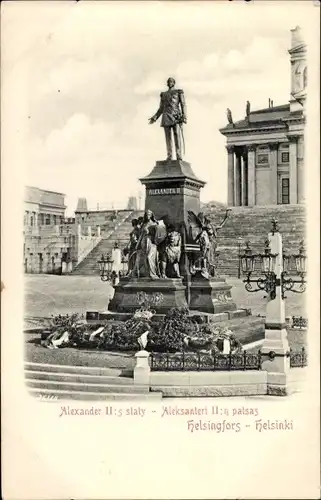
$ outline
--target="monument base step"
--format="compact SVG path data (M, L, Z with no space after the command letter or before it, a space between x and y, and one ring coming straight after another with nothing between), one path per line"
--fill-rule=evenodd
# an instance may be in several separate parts
M45 402L58 400L67 401L71 400L90 401L138 401L136 402L143 401L147 402L152 401L159 401L162 399L162 395L161 391L145 393L110 393L86 392L71 390L54 390L42 388L41 389L33 388L28 389L29 394Z
M223 278L214 278L207 280L200 278L198 276L192 279L190 289L190 302L189 306L190 310L197 310L213 314L230 312L238 309L233 299L231 293L232 285L228 284Z
M185 295L186 288L182 282L182 278L157 279L153 280L149 278L139 278L141 279L122 280L115 288L115 293L113 298L109 304L109 310L118 313L133 313L141 307L138 298L138 294L142 292L151 297L156 294L161 294L162 300L152 308L159 314L166 314L172 307L181 308L188 308Z
M205 313L200 311L194 310L190 311L191 316L201 316L204 318L204 322L218 322L231 320L237 318L243 318L252 314L249 309L237 309L222 313ZM105 312L87 311L86 315L86 319L87 323L91 324L100 323L112 320L117 321L127 321L132 317L132 313L120 312L113 312L107 311ZM159 322L163 320L166 314L155 314L152 318L152 322Z

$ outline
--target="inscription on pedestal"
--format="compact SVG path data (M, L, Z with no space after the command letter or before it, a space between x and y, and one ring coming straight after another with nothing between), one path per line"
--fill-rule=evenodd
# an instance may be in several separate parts
M149 189L147 190L147 194L152 196L155 195L167 195L171 194L176 195L174 194L179 194L182 192L181 188L159 188L157 189Z

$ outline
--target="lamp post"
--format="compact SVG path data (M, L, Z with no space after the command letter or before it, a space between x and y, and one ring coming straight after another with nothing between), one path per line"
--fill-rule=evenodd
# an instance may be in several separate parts
M112 260L110 255L108 253L106 256L104 255L101 256L101 260L98 261L100 272L100 276L102 281L111 281L112 277L112 268L113 260Z
M248 241L244 252L240 256L243 274L247 277L244 280L246 290L250 292L265 291L269 294L266 310L265 336L261 350L262 356L262 368L270 372L279 372L286 373L290 366L289 351L285 318L285 291L291 291L297 293L305 292L306 276L306 262L307 258L304 243L301 241L298 253L293 255L283 254L282 237L279 232L277 220L272 218L272 228L265 243L264 254L254 254ZM259 271L260 275L254 278L252 276L254 271ZM292 278L293 271L300 279ZM252 283L258 285L253 289Z
M121 277L125 277L127 275L128 269L128 259L123 253L122 255L121 264L121 268L120 275Z
M247 277L243 281L245 284L245 289L249 292L265 291L269 293L271 300L275 299L277 286L281 288L282 299L286 299L285 291L291 291L295 293L303 293L306 289L306 263L307 257L304 242L301 242L298 254L289 255L283 252L281 247L281 254L271 252L271 243L269 239L266 239L264 253L253 254L249 241L246 242L246 247L240 257L241 268L243 273ZM282 254L282 267L279 279L276 273L276 258ZM261 276L253 279L251 276L254 271L261 271ZM293 273L300 277L300 279L293 278ZM253 288L252 283L256 283L258 288ZM296 284L300 285L296 290L295 286ZM273 237L276 233L276 230L272 235Z
M304 241L301 241L299 249L298 254L288 255L284 253L283 256L283 265L282 280L281 284L282 288L282 297L286 299L285 291L291 291L295 293L301 293L305 292L306 288L306 269L307 259L305 246ZM290 275L294 273L301 278L299 279L293 279ZM299 285L298 289L294 289L296 284Z
M264 253L253 254L249 241L246 242L246 247L243 254L241 254L242 273L246 275L246 279L244 281L245 285L245 289L249 292L265 291L270 294L271 299L275 298L277 282L275 271L277 253L272 255L269 238L265 242L265 246ZM259 266L262 276L255 278L250 278L253 272L258 270ZM257 288L253 288L252 283L256 283Z

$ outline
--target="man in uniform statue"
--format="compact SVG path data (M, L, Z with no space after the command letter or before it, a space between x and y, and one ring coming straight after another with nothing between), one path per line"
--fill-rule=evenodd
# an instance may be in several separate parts
M149 123L152 124L162 115L161 125L164 129L167 149L167 161L172 160L172 132L173 130L177 160L182 160L181 143L181 134L184 141L182 129L183 123L187 123L185 100L183 90L175 88L175 79L170 77L167 81L168 90L160 94L160 105L156 114L149 119Z

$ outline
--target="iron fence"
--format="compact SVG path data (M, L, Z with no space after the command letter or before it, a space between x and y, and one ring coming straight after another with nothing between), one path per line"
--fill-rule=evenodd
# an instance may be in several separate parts
M183 351L179 353L151 353L151 371L221 371L244 370L261 370L261 352L252 353L244 352L233 354L216 354L188 353Z
M176 353L150 353L150 359L151 363L150 365L151 371L211 371L258 370L262 370L262 356L261 351L250 353L244 351L240 353L228 354L219 354L184 352ZM304 347L298 351L290 349L289 355L291 368L300 367L306 367L308 363L308 358L306 349Z
M308 326L308 319L301 316L292 316L292 327L295 327L301 329L306 329Z
M290 350L290 367L293 368L298 367L302 368L307 366L308 362L308 357L306 349L304 347L299 351L295 351L291 349Z

